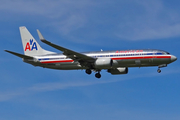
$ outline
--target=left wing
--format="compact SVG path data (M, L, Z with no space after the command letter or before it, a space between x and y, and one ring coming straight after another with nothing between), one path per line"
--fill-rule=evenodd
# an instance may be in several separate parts
M79 61L82 65L85 64L94 62L96 59L92 57L88 56L84 54L79 53L74 51L60 46L52 43L48 41L45 39L44 38L40 32L41 31L37 30L40 40L46 44L51 46L63 52L63 54L72 59L76 61Z

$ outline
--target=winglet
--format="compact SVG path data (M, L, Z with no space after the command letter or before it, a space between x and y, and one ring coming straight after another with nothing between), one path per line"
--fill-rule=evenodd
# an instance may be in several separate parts
M42 35L40 31L37 29L37 31L39 38L41 41L46 39L42 36Z

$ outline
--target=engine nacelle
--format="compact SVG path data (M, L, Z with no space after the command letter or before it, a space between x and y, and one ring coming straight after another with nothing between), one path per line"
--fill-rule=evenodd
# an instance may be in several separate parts
M107 69L109 70L107 71L113 75L123 74L127 74L128 72L128 68L126 67L122 68L117 68L113 69L115 68L111 69Z
M95 68L102 69L110 69L112 67L113 61L111 58L98 58L95 62L94 64Z

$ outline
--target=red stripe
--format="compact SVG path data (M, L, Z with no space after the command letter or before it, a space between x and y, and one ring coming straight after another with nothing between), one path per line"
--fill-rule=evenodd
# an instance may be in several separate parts
M63 60L59 61L44 61L40 63L61 63L64 62L62 63L67 62L73 62L73 60Z
M143 56L145 57L142 56L140 57L129 57L115 58L110 58L113 60L121 60L134 59L144 59L157 58L171 58L171 56ZM75 60L60 60L58 61L43 61L40 63L46 63L44 64L51 63L61 63L72 62Z
M158 56L155 58L171 58L171 56Z

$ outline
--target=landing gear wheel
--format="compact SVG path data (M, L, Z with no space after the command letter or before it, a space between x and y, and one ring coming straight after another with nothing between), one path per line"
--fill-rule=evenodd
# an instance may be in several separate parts
M156 71L159 73L161 73L161 70L159 69Z
M86 71L85 72L90 75L92 72L90 69L86 69Z
M97 78L101 78L101 74L100 73L96 73L95 76Z

